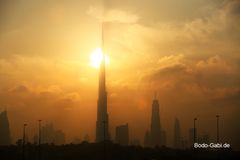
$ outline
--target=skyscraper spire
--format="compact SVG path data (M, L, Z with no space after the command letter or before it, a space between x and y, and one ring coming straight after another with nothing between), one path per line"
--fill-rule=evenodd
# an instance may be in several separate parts
M109 140L110 138L108 126L108 121L107 102L107 97L106 84L105 63L105 56L104 51L105 53L104 46L104 22L102 22L102 47L102 53L103 55L99 72L99 89L97 107L97 113L96 132L96 142L100 142L102 141Z
M157 98L157 92L155 90L154 95L154 100L158 99Z
M156 145L160 146L161 142L161 135L160 137L161 131L160 121L159 108L159 103L157 99L154 99L152 105L151 126L150 133L151 131L151 142L152 146L156 146Z
M10 145L11 141L10 135L10 131L9 122L6 109L4 110L6 111L1 112L0 115L0 145Z
M166 145L166 135L164 130L162 129L160 121L160 107L159 102L157 98L157 93L155 90L154 95L154 96L152 104L152 109L151 120L150 137L151 143L150 143L152 147Z

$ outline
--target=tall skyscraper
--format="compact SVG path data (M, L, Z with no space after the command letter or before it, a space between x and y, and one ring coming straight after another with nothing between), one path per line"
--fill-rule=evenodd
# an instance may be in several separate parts
M160 122L159 109L159 105L158 101L155 96L152 105L152 109L151 126L151 142L152 146L156 146L156 145L160 146L161 144L161 129Z
M11 144L10 133L9 121L8 119L7 112L6 110L1 113L0 114L0 145L9 145Z
M181 140L180 125L179 121L176 117L174 127L174 138L173 136L174 140L174 148L180 149L181 145Z
M99 75L99 89L97 107L97 113L96 132L96 142L100 142L105 140L109 140L110 138L110 136L108 126L108 121L107 102L107 94L105 80L105 64L104 45L104 26L102 29L102 45L103 55L100 68Z
M129 143L129 133L128 124L124 124L126 125L121 125L116 127L116 143L123 145L128 145Z

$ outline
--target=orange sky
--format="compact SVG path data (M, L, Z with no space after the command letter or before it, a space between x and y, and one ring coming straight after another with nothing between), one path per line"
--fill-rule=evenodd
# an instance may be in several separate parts
M63 130L66 134L68 143L77 138L82 138L85 134L89 134L92 141L94 140L96 116L98 79L98 70L91 67L89 58L91 53L101 45L101 18L106 22L105 31L105 49L110 58L110 62L107 66L107 84L111 134L114 139L114 129L116 125L128 122L130 129L130 139L142 139L145 131L150 128L150 115L152 99L155 91L157 91L160 104L161 123L167 134L168 145L172 144L174 118L179 117L183 136L188 138L188 130L192 125L192 118L197 116L199 134L209 133L212 139L215 140L215 114L221 114L223 120L221 126L223 140L239 147L238 135L240 131L238 123L239 119L240 79L239 47L240 33L239 25L240 11L240 2L236 0L180 0L129 0L121 1L113 0L104 2L105 17L101 16L103 5L102 1L53 0L49 1L45 0L0 0L0 111L7 107L10 120L13 142L21 136L23 123L27 122L30 139L37 130L37 119L43 119L43 123L53 122L56 127Z

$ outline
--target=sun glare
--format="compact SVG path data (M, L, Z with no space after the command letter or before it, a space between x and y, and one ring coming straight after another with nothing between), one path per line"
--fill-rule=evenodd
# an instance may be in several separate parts
M103 53L101 48L96 48L91 54L90 56L91 66L95 68L99 68L103 58ZM105 53L105 60L106 64L109 64L109 58Z

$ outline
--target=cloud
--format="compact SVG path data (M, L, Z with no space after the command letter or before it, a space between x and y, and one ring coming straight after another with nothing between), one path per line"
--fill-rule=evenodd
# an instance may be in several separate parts
M29 90L27 86L24 85L20 85L16 87L10 90L12 91L10 92L22 94L29 92Z
M91 6L88 10L87 13L92 16L96 18L101 21L103 20L104 22L121 23L136 23L138 20L139 19L137 15L132 14L122 10L112 9L103 12L99 7L95 7Z
M235 88L237 89L229 90L225 90L221 92L220 93L220 94L212 98L211 103L214 104L218 104L216 105L223 107L227 107L228 105L228 107L232 106L239 107L240 105L240 88Z
M68 94L64 95L63 100L65 100L71 102L79 102L80 98L80 97L79 93L75 92L70 92L72 93L66 93Z
M147 26L150 26L155 23L162 22L185 21L191 20L197 17L197 18L206 16L210 14L212 10L216 8L223 0L214 1L212 0L193 0L195 1L189 0L180 0L182 1L170 0L167 1L163 0L127 0L121 1L115 0L111 0L104 6L108 9L113 9L129 11L133 11L140 17L139 20L141 23Z
M182 92L181 96L185 96L192 93L196 95L200 94L207 99L217 97L222 95L226 95L233 94L240 89L240 75L235 65L229 64L221 57L217 55L212 57L210 57L205 60L193 60L188 57L184 56L180 55L176 55L166 56L158 60L157 66L143 73L142 78L142 82L148 84L149 82L152 83L155 88L159 88L161 90L170 90L170 93ZM204 96L205 93L208 97Z
M159 66L165 66L163 67L170 66L178 64L183 64L182 62L184 58L184 55L180 54L179 55L175 55L165 56L159 59L157 63L158 63Z
M203 60L199 60L201 61L197 62L196 66L198 70L201 70L201 72L211 72L211 74L218 73L230 73L234 72L233 68L226 63L227 62L223 60L220 56L216 55L217 56L210 57L206 60L205 61Z
M47 90L49 92L54 93L58 93L58 94L63 92L61 88L59 87L61 86L56 85L52 85L48 87Z
M240 14L240 1L238 0L225 0L224 4L224 8L229 14L239 16Z
M177 73L185 73L183 72L187 70L186 69L185 65L181 64L174 64L176 65L172 65L170 66L164 67L158 70L158 71L156 75L158 76L165 75L169 74L167 75L173 75Z
M238 84L239 84L240 76L238 70L235 66L234 64L229 64L222 58L218 56L213 56L204 61L202 60L196 63L196 69L195 67L196 72L195 77L196 75L196 82L197 82L202 85L212 88L218 87L222 88L221 87L225 88L226 87L240 87Z
M188 72L188 66L184 63L185 57L181 54L177 55L175 55L165 56L161 58L158 59L156 63L156 66L155 66L144 73L147 76L143 76L143 79L149 81L156 81L165 79L165 80L171 77L175 77L178 75L184 74Z

